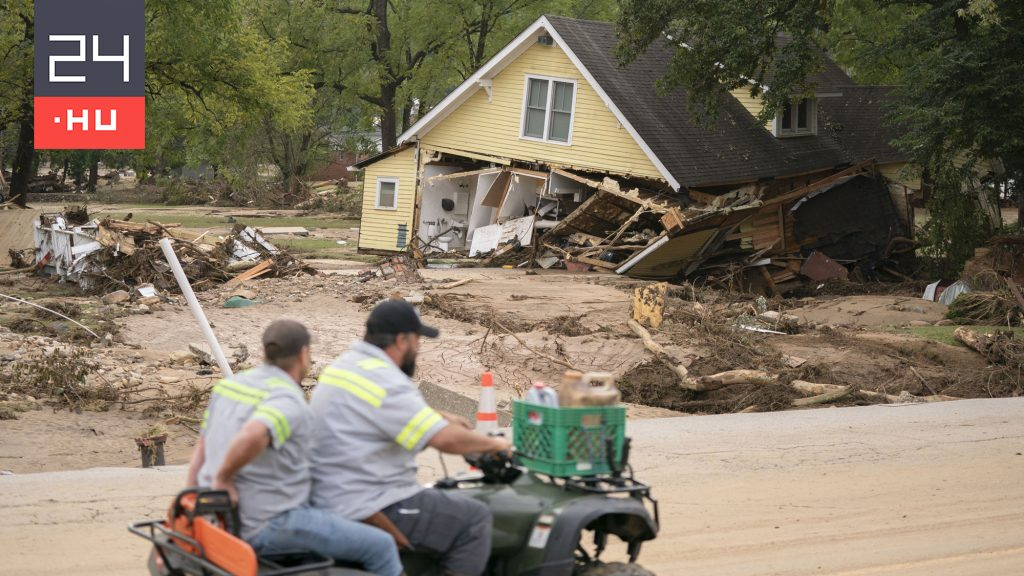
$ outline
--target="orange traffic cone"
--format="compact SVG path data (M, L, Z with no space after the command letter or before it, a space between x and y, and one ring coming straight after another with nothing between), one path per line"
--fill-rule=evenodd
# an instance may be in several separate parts
M484 434L498 430L498 422L496 410L496 401L492 373L488 371L482 374L480 400L476 420L476 430Z

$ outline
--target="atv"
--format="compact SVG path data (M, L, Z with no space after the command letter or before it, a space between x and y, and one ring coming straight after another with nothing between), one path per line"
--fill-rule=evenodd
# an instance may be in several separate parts
M608 475L558 478L531 471L516 464L516 458L503 454L466 458L476 471L439 480L430 489L453 490L489 505L494 517L492 552L485 575L492 576L654 576L636 563L643 542L656 538L659 522L657 502L652 498L649 487L635 480L628 464L629 439L625 440L619 464ZM153 576L283 576L297 574L341 576L369 574L354 567L339 566L329 559L310 554L257 557L252 548L237 536L238 520L225 492L190 488L177 496L166 520L150 520L131 524L129 531L155 544L148 565ZM435 559L420 552L402 553L402 563L408 576L436 576L441 572ZM626 543L628 562L603 563L600 559L612 534Z

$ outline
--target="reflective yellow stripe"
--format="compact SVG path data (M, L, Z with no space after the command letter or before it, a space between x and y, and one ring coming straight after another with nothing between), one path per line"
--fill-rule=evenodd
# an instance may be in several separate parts
M274 407L262 405L255 412L256 415L265 415L270 419L275 429L279 441L283 444L290 437L291 431L287 419L283 413Z
M258 399L266 398L270 393L266 391L258 388L248 386L234 381L223 379L218 382L218 387L225 387L237 393L252 397Z
M436 411L429 407L425 407L418 412L407 424L396 438L396 443L408 450L413 450L425 434L443 418Z
M254 406L259 404L262 400L262 398L249 395L244 393L240 393L233 389L224 385L226 381L223 381L214 387L213 392L218 395L241 403Z
M209 411L208 409L204 411L203 417L201 425L201 429L205 429L207 426L209 418Z
M321 375L318 382L333 386L347 391L366 402L375 408L379 408L382 404L383 400L371 394L359 386L349 381L328 375Z
M391 364L383 359L375 358L368 358L363 360L362 360L357 363L359 367L365 370L374 370L387 367Z
M270 389L283 388L292 389L296 388L295 384L280 378L272 378L267 380L267 384Z
M370 394L382 400L387 397L387 393L385 389L374 383L370 380L354 372L333 367L332 365L324 369L323 374L348 381L361 387Z

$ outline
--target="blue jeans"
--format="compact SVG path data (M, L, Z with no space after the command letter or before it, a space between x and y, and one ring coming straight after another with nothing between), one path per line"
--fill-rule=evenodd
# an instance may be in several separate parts
M248 542L258 554L271 554L310 551L345 562L359 563L367 570L381 576L400 576L403 571L396 544L391 536L382 530L359 522L343 518L324 510L307 507L300 507L276 516Z

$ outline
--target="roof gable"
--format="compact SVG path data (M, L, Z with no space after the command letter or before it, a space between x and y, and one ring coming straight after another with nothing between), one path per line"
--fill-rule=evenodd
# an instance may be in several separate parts
M403 144L412 139L422 137L481 88L481 82L493 78L533 45L538 37L547 34L553 38L558 48L562 50L621 125L630 135L665 180L675 189L679 189L679 184L673 175L635 129L610 96L603 90L583 63L573 52L546 16L542 16L436 106L399 137L398 143Z

